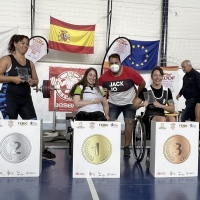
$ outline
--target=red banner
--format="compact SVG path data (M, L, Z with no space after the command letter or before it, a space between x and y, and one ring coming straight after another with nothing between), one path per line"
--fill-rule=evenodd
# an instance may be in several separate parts
M54 88L58 89L54 92L52 90L52 94L50 99L49 97L49 111L53 111L54 105L54 94L56 94L56 111L63 112L72 112L78 110L74 106L72 99L68 97L69 92L73 85L79 81L85 73L86 69L74 68L70 68L56 67L50 66L49 69L49 78L51 82L51 88Z

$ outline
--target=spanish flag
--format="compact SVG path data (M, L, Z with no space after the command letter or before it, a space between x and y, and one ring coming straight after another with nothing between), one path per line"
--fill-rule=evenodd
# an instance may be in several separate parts
M49 44L49 48L52 49L65 52L79 53L82 54L93 54L94 52L94 37L95 25L75 25L67 23L64 22L59 20L52 17L50 17L50 25Z

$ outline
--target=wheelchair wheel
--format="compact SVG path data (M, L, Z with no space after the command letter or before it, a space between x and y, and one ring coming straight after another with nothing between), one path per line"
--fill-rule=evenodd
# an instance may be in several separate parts
M132 141L133 152L135 159L139 162L141 162L143 159L145 154L146 144L146 131L145 126L141 118L141 116L137 116L134 122L134 126L133 130Z
M73 133L71 133L70 136L69 149L69 155L73 156Z

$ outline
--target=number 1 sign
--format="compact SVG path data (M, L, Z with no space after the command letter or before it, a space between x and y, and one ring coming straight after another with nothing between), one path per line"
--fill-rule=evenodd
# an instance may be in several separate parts
M73 178L83 178L87 177L96 178L120 178L120 158L121 136L121 123L116 121L110 122L100 121L96 122L82 121L75 121L74 126L74 131L73 138L74 136L73 153Z

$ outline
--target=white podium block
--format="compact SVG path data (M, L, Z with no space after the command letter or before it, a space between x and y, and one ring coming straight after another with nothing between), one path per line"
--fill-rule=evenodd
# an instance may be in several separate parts
M121 138L121 122L112 121L114 122L100 121L91 122L87 121L74 121L73 148L73 178L84 178L88 177L93 178L120 178L120 160Z
M195 122L157 122L151 121L151 138L150 161L150 173L155 177L193 177L198 176L198 156L199 134L199 123Z
M37 177L40 175L42 167L42 121L38 120L0 120L0 177Z

